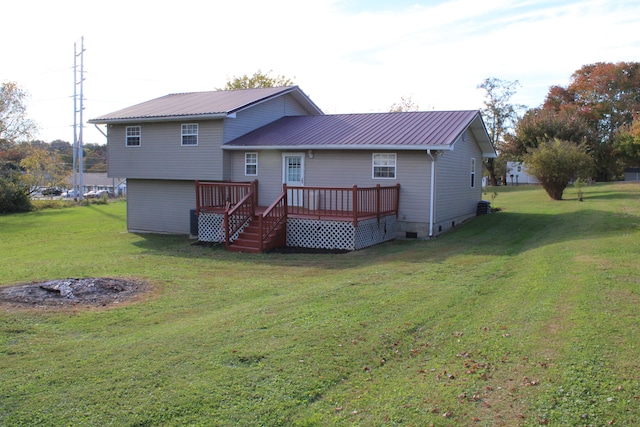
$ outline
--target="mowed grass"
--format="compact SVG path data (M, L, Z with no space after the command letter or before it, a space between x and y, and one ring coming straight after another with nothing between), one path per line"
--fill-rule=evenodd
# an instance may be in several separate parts
M126 233L124 202L0 217L0 286L65 277L119 276L144 278L155 285L154 292L141 301L105 309L60 311L3 309L0 313L0 425L229 426L389 426L640 425L640 188L638 184L598 184L585 189L585 202L578 202L572 189L565 192L566 201L554 202L538 187L499 188L494 203L502 212L476 218L446 235L427 241L398 241L347 254L237 254L200 246L183 237Z

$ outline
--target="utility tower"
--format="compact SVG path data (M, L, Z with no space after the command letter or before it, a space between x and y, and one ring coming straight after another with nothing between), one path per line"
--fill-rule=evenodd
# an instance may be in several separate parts
M84 52L84 37L81 37L79 49L76 42L74 45L74 64L73 68L74 76L74 93L73 97L74 103L74 122L73 126L74 130L73 155L73 172L74 176L73 180L74 196L75 200L82 200L83 196L83 129L84 125L83 120L83 112L84 108L83 103L84 99L83 92L84 72L84 62L83 58Z

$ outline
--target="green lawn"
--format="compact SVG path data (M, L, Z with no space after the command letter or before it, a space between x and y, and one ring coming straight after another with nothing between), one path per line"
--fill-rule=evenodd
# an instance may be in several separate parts
M585 202L578 202L572 188L565 193L566 200L553 203L539 187L500 188L494 202L502 212L476 218L452 232L430 241L397 241L346 254L237 254L200 246L183 237L126 233L124 202L0 216L0 285L69 277L128 276L143 278L155 284L155 292L142 302L105 309L55 311L0 310L0 425L149 426L219 425L224 426L381 426L610 425L640 425L640 184L598 184L585 189Z

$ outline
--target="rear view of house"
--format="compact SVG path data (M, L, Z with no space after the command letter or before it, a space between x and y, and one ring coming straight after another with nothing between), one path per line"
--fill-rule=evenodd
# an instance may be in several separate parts
M126 177L128 189L127 223L129 231L190 234L192 211L198 214L198 235L201 240L225 241L230 249L259 251L278 245L355 249L398 237L427 237L436 235L475 215L477 203L481 198L482 158L496 156L478 111L455 111L326 115L297 87L289 87L191 93L169 95L96 118L89 122L108 126L109 176Z

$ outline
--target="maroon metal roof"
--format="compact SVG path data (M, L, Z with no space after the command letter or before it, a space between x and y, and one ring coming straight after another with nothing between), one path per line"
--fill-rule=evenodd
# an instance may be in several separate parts
M171 94L126 108L89 120L90 123L109 123L142 120L165 120L173 118L210 118L223 117L271 98L287 93L291 93L300 101L306 104L312 114L323 114L297 86L288 87L268 88L222 91L216 91L185 93Z
M466 111L444 111L354 114L284 117L275 122L225 144L223 148L232 149L254 148L259 149L381 149L381 148L419 150L428 149L449 150L458 138L470 126L484 153L488 155L495 154L478 110Z

